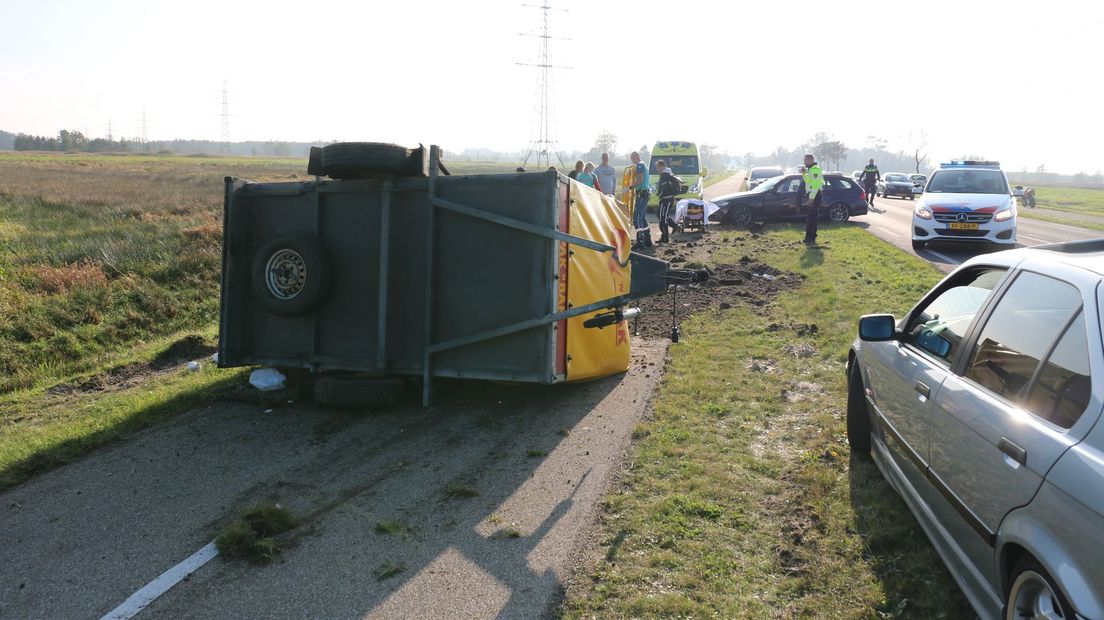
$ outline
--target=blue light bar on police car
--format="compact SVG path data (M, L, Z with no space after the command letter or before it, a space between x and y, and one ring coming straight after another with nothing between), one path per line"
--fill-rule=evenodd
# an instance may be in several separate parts
M1000 169L1000 163L996 161L959 160L953 160L949 162L940 163L940 168L953 168L968 167L975 168Z

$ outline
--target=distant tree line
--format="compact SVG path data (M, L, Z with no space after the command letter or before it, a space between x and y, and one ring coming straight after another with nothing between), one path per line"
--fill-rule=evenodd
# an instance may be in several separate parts
M732 167L778 166L795 168L801 164L804 154L813 154L824 171L839 171L848 174L865 166L869 159L874 159L881 172L926 172L930 165L926 153L926 141L921 138L910 144L910 150L889 151L886 140L872 136L868 137L866 145L860 148L850 147L830 134L819 133L794 148L780 146L768 155L757 155L751 152L733 158Z
M56 136L44 136L0 131L0 150L114 153L148 153L194 155L201 154L212 155L223 154L241 156L308 157L310 146L323 146L334 141L300 142L270 141L247 141L227 144L208 140L192 140L144 141L139 138L123 138L110 140L103 138L88 139L82 132L73 130L60 130Z

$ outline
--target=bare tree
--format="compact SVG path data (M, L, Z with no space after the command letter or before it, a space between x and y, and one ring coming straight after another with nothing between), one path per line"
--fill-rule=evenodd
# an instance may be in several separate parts
M919 174L921 171L921 166L926 164L928 157L927 152L928 142L925 130L919 130L918 135L910 131L908 135L907 140L910 146L915 164L915 172Z

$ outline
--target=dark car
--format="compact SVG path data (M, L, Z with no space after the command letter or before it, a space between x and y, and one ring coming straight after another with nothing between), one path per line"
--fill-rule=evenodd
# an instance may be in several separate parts
M720 208L709 218L714 221L738 225L747 225L753 222L805 219L807 212L800 199L801 175L793 174L766 180L751 190L720 197L712 201ZM820 217L833 222L846 222L850 216L866 215L868 206L866 194L854 180L841 175L828 174L824 176L825 182Z
M914 197L914 182L907 174L899 173L887 173L877 185L878 193L885 197L896 196L912 200Z

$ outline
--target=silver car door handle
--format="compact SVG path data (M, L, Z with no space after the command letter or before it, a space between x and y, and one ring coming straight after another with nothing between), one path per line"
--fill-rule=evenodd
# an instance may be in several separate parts
M918 381L915 386L915 390L922 396L926 399L930 397L930 387L922 381Z
M998 444L998 447L1002 452L1013 460L1021 465L1026 465L1026 450L1002 436Z

